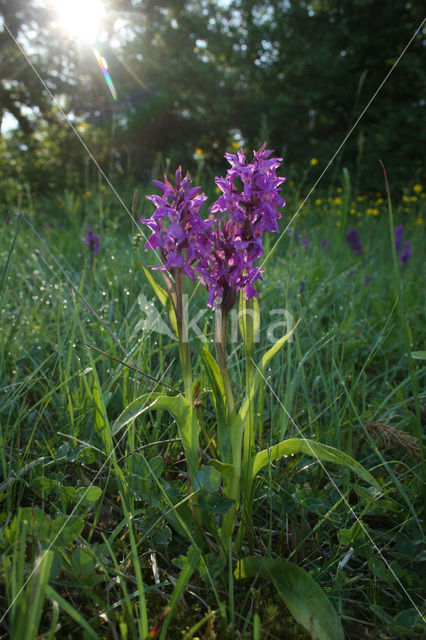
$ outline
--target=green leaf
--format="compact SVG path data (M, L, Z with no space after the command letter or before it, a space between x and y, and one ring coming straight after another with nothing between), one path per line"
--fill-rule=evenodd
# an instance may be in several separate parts
M160 286L156 281L149 270L141 264L140 265L143 271L152 288L158 299L167 312L172 330L176 337L178 337L177 323L175 311L171 300L169 295L167 291Z
M366 534L368 530L368 526L360 521L359 520L354 523L352 527L348 528L342 529L338 532L338 539L339 543L343 546L350 546L359 547L359 545L365 541Z
M30 481L30 486L37 492L44 492L48 493L58 484L56 480L48 478L44 476L40 476L35 478Z
M225 481L227 477L230 472L233 468L233 464L227 464L223 463L218 460L214 459L212 459L207 462L207 465L210 465L214 467L221 475Z
M22 592L18 594L17 598L18 614L15 618L17 625L13 629L10 637L25 639L30 639L38 637L38 631L43 610L45 597L53 562L54 552L50 550L46 550L37 557L32 573L30 575L30 582Z
M76 504L79 503L79 506L96 502L100 497L102 493L102 489L96 486L86 487L80 487L76 488L71 486L61 486L59 490L62 499L72 502Z
M189 466L193 473L196 469L198 464L198 437L200 429L198 421L190 403L182 395L172 396L168 396L164 394L151 392L140 397L131 402L114 423L111 434L116 435L120 430L145 412L160 409L168 411L175 418Z
M212 379L211 382L213 382L215 388L213 390L216 396L220 397L225 403L225 391L222 377L220 371L219 367L214 357L210 352L207 347L203 347L202 354L204 360L207 365L208 371Z
M193 485L194 490L199 490L204 491L208 493L217 493L221 482L221 476L218 470L211 466L205 466L194 474Z
M71 563L72 567L78 576L87 576L91 574L95 571L95 558L93 554L86 549L82 548L77 548L72 555L71 559Z
M227 461L231 459L231 450L229 438L229 430L226 419L226 396L222 376L218 365L214 357L205 346L202 351L202 357L205 370L211 387L213 392L213 399L217 416L217 439L221 458Z
M347 468L353 472L366 482L379 489L381 487L371 474L359 463L350 456L342 452L335 448L307 439L291 438L258 453L252 458L252 478L253 480L261 469L266 466L269 462L285 455L291 455L301 453L311 456L323 462L331 462Z
M95 486L90 486L89 488L83 487L78 488L78 495L81 500L81 504L90 504L96 502L100 497L102 493L102 488Z
M411 357L415 359L424 360L426 360L426 351L424 350L420 351L415 351L411 352Z
M283 561L270 558L250 557L242 560L238 563L234 573L236 579L256 576L263 571L265 577L270 579L296 621L308 631L312 637L321 640L344 640L344 632L338 615L320 586L316 584L312 577L299 567Z
M260 384L264 379L264 373L270 361L273 357L284 345L295 331L300 321L300 318L294 327L271 347L263 356L259 366L256 370L253 380L253 383L242 404L239 412L242 422L244 423L249 411L249 407L254 400L257 390Z

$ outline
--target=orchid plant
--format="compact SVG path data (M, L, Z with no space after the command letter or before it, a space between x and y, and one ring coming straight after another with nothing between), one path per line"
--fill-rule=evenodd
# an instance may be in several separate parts
M209 218L203 219L200 212L207 199L199 187L193 187L189 176L182 178L181 167L176 171L174 187L166 176L163 182L155 181L161 195L147 196L156 207L151 219L140 219L152 232L145 246L159 252L162 264L157 268L165 280L165 289L158 284L148 269L142 267L155 293L167 312L172 330L178 340L185 394L172 396L160 393L147 394L133 401L115 422L114 434L145 411L168 410L175 418L188 466L188 490L191 496L192 513L197 524L208 528L225 559L230 551L239 552L246 533L250 550L253 554L252 523L253 489L257 474L272 461L285 455L301 453L346 467L368 483L377 486L376 482L369 472L351 457L336 449L305 438L290 438L262 450L260 441L264 374L270 361L286 343L296 328L297 324L265 353L257 365L254 360L254 345L260 322L258 294L255 283L262 280L262 270L255 264L264 253L263 240L265 232L279 232L278 222L284 202L279 190L286 178L276 175L283 158L273 156L264 143L249 162L243 152L224 155L230 164L226 176L214 179L222 195L209 209ZM215 356L206 346L202 350L202 361L211 390L216 414L215 431L209 434L215 454L202 465L200 451L201 428L193 393L194 386L183 292L183 277L199 281L208 291L207 306L215 308ZM227 345L228 314L239 301L239 321L246 359L245 372L245 396L237 407L228 368ZM226 504L219 523L201 508L205 491L217 491L221 485ZM259 570L256 561L245 558L237 567L240 576ZM268 567L273 581L274 568Z

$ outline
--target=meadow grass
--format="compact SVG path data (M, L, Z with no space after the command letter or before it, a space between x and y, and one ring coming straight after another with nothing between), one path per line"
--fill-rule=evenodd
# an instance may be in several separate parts
M229 549L228 566L205 531L188 528L188 502L183 453L174 421L164 412L148 413L114 436L113 422L133 399L154 389L183 391L176 341L141 324L152 296L139 263L154 264L130 219L104 191L81 196L69 193L56 200L32 200L21 207L22 214L0 228L0 469L0 603L0 638L35 638L157 638L284 638L303 638L309 635L296 625L275 590L261 578L237 581L232 571L237 559ZM358 459L380 482L381 491L369 488L346 471L327 466L328 476L316 461L299 455L278 459L259 475L255 489L252 538L256 554L289 560L306 569L323 588L340 615L348 638L359 636L421 637L422 627L423 498L421 420L424 413L424 332L422 237L424 197L409 193L392 211L394 224L404 224L404 239L411 239L412 258L403 266L393 254L386 198L378 194L345 199L346 192L336 191L309 201L267 261L261 291L261 329L253 360L258 361L269 344L268 330L282 308L301 320L293 339L270 364L257 410L262 416L261 449L298 434L336 447ZM201 456L204 462L212 455L215 417L196 335L190 339L197 402L205 408ZM237 400L243 398L242 342L229 342L231 380ZM90 225L100 236L101 250L93 260L82 238ZM344 236L351 227L357 228L366 253L354 256ZM194 287L188 290L193 314L206 306L204 292ZM213 312L199 322L209 341L213 341ZM297 207L299 195L294 189L281 224ZM136 217L150 215L150 204L140 197Z

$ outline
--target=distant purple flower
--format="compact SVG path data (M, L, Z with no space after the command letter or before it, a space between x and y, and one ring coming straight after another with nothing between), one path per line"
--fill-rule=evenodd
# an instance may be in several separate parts
M325 251L330 251L331 247L331 243L329 239L327 237L323 237L321 241L321 248Z
M371 281L371 277L368 275L366 275L364 279L363 284L364 286L368 286L369 285Z
M355 229L350 229L347 234L346 237L347 242L351 245L353 253L357 255L364 255L364 249L360 239L359 232Z
M201 208L207 198L204 194L200 194L201 187L192 187L192 182L188 175L183 180L180 166L175 174L175 186L174 188L165 175L164 183L160 181L152 181L160 189L161 195L151 195L146 197L154 203L156 210L150 219L141 218L140 222L146 225L153 231L144 247L155 250L159 247L163 266L152 268L166 271L177 268L187 275L190 279L195 280L194 264L210 252L212 244L210 228L214 220L203 220L200 215Z
M100 245L100 240L98 235L93 232L91 228L89 228L86 233L86 236L82 239L84 243L88 246L91 252L97 255L99 251Z
M8 226L10 225L11 221L11 220L10 216L7 215L4 219L4 223Z
M298 287L298 290L300 293L304 291L306 283L306 280L301 280Z
M312 244L309 239L305 236L303 236L301 242L303 250L307 251L308 250L309 250L312 245Z
M235 302L237 292L242 289L248 299L259 295L252 284L261 278L261 270L253 264L264 253L262 238L265 231L278 232L278 220L281 216L278 209L284 206L285 202L278 192L285 178L277 176L276 171L283 158L271 158L273 150L266 150L266 142L259 151L254 151L253 163L248 163L242 149L236 154L224 154L231 166L225 177L216 177L215 181L222 194L209 210L216 218L213 252L201 260L197 268L201 281L209 290L208 306L221 303L224 309L231 309Z
M399 258L401 263L403 264L407 264L411 257L411 244L410 240L407 240L401 253Z
M404 229L403 225L399 225L395 227L394 232L394 239L396 252L399 254L401 252L402 246L403 233Z

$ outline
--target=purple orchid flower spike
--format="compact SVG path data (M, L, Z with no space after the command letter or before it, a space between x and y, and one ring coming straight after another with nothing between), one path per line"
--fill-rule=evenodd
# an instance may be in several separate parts
M353 253L356 255L363 255L365 252L362 244L360 238L358 231L355 229L350 229L347 234L346 237L347 242L351 245Z
M194 264L210 252L212 243L210 228L214 220L203 220L200 215L200 211L206 199L205 195L200 193L201 187L193 187L188 174L182 179L181 166L175 173L175 188L165 175L164 182L154 181L155 185L159 188L161 195L151 195L146 197L154 203L156 210L150 219L141 218L140 222L146 225L151 229L152 233L145 246L154 250L159 249L163 266L154 268L164 272L178 269L194 281L195 276Z
M82 240L88 246L92 254L98 255L100 246L100 239L98 235L94 233L92 229L89 227L85 235Z
M221 304L224 310L230 310L235 303L238 290L243 290L247 300L258 295L253 283L261 278L261 270L253 264L264 253L262 238L265 231L278 232L278 220L281 216L278 209L284 206L285 202L278 192L285 178L277 176L276 171L283 158L271 158L273 150L266 150L266 142L260 150L254 152L253 162L248 163L242 149L236 154L224 154L231 166L225 177L217 177L215 181L222 194L210 209L210 214L216 218L215 225L216 232L213 239L213 251L201 260L197 268L201 282L209 289L209 306Z
M408 239L405 243L404 247L400 255L400 262L403 264L407 264L409 261L411 257L411 243Z

